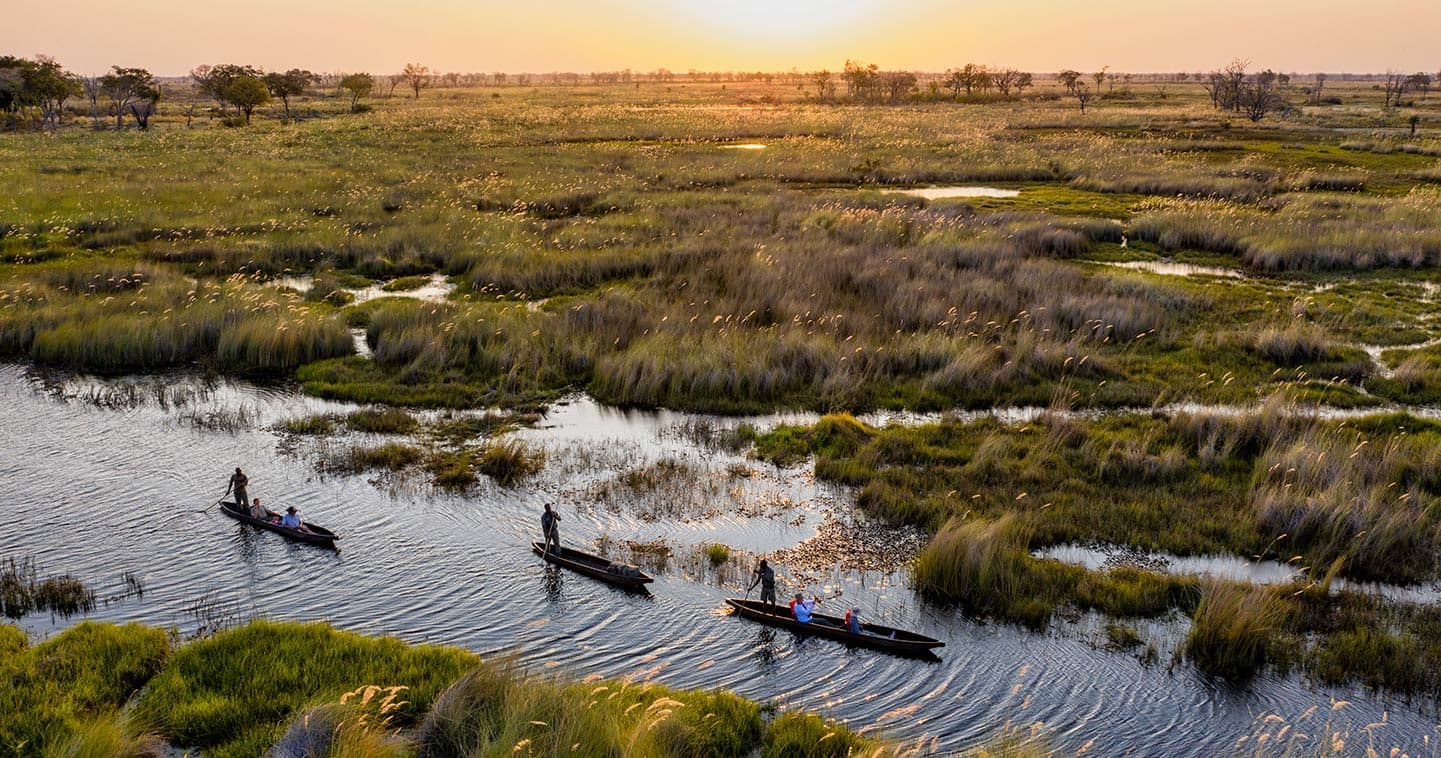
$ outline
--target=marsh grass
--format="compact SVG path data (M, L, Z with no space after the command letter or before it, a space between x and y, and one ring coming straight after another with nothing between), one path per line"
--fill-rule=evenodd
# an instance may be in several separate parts
M1245 680L1264 669L1268 664L1286 656L1280 642L1294 612L1293 603L1273 588L1228 582L1211 582L1205 588L1184 644L1185 655L1201 670L1230 679Z
M164 741L152 734L136 733L125 717L115 714L99 716L73 727L65 738L57 739L46 745L42 754L46 758L161 758L168 755Z
M713 567L718 567L728 562L731 558L731 549L726 545L718 543L707 544L704 550L704 554L706 558Z
M79 579L69 574L40 578L34 559L15 560L12 556L0 565L0 609L6 617L17 619L32 611L48 611L66 618L92 610L96 603L96 593L90 589Z
M287 419L280 423L280 429L289 434L309 436L327 436L334 433L341 418L335 414L317 414L309 416Z
M381 286L382 291L389 292L404 292L416 290L427 285L430 281L430 277L426 276L417 275L413 276L401 277L387 282Z
M512 486L539 473L544 466L546 457L544 450L516 439L491 441L480 453L476 461L476 468L503 486Z
M486 663L471 671L439 696L417 734L420 755L474 756L513 752L591 756L744 756L761 744L762 728L759 706L727 692L678 691L655 685L612 680L579 683L525 677L504 663Z
M1195 93L1163 103L1116 100L1094 119L1079 121L1043 98L1004 108L934 106L877 110L857 124L845 110L798 102L764 107L712 87L615 91L557 86L496 102L477 93L295 124L278 152L272 130L185 130L131 143L161 172L145 181L104 171L107 137L73 133L53 142L17 135L0 146L0 180L34 190L8 200L0 257L0 279L0 354L59 366L114 373L199 364L238 374L298 375L308 392L365 403L456 408L542 401L579 388L615 404L741 413L791 407L816 411L1042 404L1058 393L1075 393L1077 406L1147 405L1176 396L1230 402L1276 381L1237 345L1187 350L1216 312L1244 332L1275 322L1260 285L1242 292L1077 267L1070 259L1119 250L1121 236L1223 252L1265 272L1414 266L1434 259L1435 191L1411 188L1431 166L1434 145L1370 138L1366 150L1338 150L1316 124L1363 125L1352 115L1328 111L1270 133L1209 129ZM396 303L397 297L346 307L347 289L384 279L392 292L435 272L451 277L462 289L445 303ZM928 201L885 194L879 188L979 181L1020 182L1021 197L1005 201ZM1354 316L1321 323L1337 345L1362 322L1373 332L1395 323L1380 294L1369 294ZM374 359L351 359L341 320L367 328ZM454 125L453 139L435 140L414 127L416 114ZM753 154L714 147L758 135L778 148ZM272 285L274 277L313 276L304 297ZM586 117L556 121L546 115L578 101ZM1232 383L1182 380L1213 369Z
M372 408L351 412L344 417L345 426L353 431L376 434L406 435L415 432L420 425L418 420L402 408Z
M763 758L879 758L895 754L887 746L857 734L841 725L828 722L811 713L785 712L776 717L767 725L760 753Z
M346 472L357 472L380 469L396 472L404 470L424 460L426 454L420 448L402 443L388 443L372 447L357 446L349 448L343 455L326 463L326 469Z
M0 746L17 754L39 754L48 750L55 754L97 755L106 745L145 746L151 741L132 737L133 732L113 724L114 715L161 667L171 649L165 632L133 624L122 626L84 622L39 645L19 650L0 659L0 673L5 676L6 686L0 686ZM74 737L76 744L66 745Z
M163 670L152 679L134 707L132 719L176 745L203 749L208 756L255 755L265 752L284 732L284 725L310 705L338 701L342 694L367 684L407 687L404 705L391 712L394 725L401 727L416 724L439 692L477 662L473 655L453 648L410 646L391 638L370 638L334 630L322 624L256 622L189 644L174 653ZM255 650L266 650L265 656L255 657Z

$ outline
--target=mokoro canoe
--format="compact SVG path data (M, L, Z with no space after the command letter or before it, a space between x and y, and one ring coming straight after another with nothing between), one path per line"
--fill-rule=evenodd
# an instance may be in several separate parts
M312 523L304 522L308 531L302 531L281 526L280 524L254 518L244 508L233 502L223 501L220 509L225 515L242 522L280 534L289 539L310 544L333 547L339 537L329 530ZM280 515L268 510L266 511L278 519Z
M754 600L727 597L726 601L740 615L763 623L788 629L800 633L832 639L850 644L866 646L891 652L914 655L930 655L932 649L944 646L943 642L920 634L869 623L862 623L862 633L853 633L847 629L843 619L815 613L810 623L801 623L795 619L788 605L780 605Z
M543 544L538 542L531 542L533 551L549 562L575 571L625 589L644 590L644 585L653 581L652 577L633 567L626 567L629 571L613 571L611 567L622 566L602 557L565 547L547 552Z

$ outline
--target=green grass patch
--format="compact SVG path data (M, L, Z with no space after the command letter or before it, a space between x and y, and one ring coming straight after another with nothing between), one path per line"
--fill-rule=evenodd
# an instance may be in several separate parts
M396 726L415 725L443 689L478 662L474 656L457 649L423 645L413 647L392 638L370 638L333 629L325 625L257 621L181 648L147 687L135 707L134 720L178 746L203 749L210 756L248 756L262 753L278 739L286 722L306 706L338 701L342 694L368 684L407 687L405 704L390 714Z
M170 652L170 642L163 631L133 624L122 626L84 622L41 644L7 653L0 660L0 749L18 755L37 754L48 748L56 748L73 734L86 728L88 722L113 715L159 670ZM12 632L5 633L5 645L12 646L17 642Z
M351 412L344 417L345 425L353 431L376 434L411 434L419 428L418 420L402 408L372 408Z

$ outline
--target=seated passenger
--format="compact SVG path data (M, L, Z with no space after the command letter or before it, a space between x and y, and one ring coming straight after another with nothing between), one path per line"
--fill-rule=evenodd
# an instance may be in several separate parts
M285 516L280 521L280 526L299 530L304 529L304 525L298 515L297 509L293 506L287 508Z
M805 599L802 593L797 593L794 599L791 601L790 606L796 620L801 623L809 623L812 619L813 612L818 599L813 597L809 600Z
M845 618L846 626L850 632L858 634L862 632L861 622L859 616L859 609L854 607L847 611Z
M260 520L266 520L268 516L268 510L261 505L261 499L257 497L251 502L249 511L250 517Z

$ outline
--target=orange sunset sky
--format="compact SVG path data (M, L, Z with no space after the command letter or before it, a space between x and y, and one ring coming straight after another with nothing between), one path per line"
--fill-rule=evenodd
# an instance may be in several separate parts
M738 0L539 0L524 3L459 0L9 0L0 20L0 54L52 54L73 71L92 74L115 64L146 67L159 75L178 75L201 63L238 62L274 69L301 67L319 71L393 72L411 60L441 71L534 72L630 69L773 70L839 68L848 57L910 70L941 70L970 61L1042 72L1068 68L1145 72L1207 70L1238 56L1251 59L1256 67L1305 72L1437 71L1441 66L1441 6L1437 0L1185 0L1091 0L1087 2L1052 0Z

